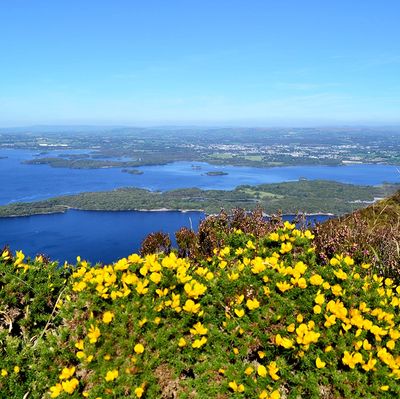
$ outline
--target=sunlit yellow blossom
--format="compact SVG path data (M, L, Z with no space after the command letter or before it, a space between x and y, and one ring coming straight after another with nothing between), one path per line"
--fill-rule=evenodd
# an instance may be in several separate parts
M243 316L245 313L244 309L238 309L236 307L234 311L235 313L238 317L243 317Z
M266 377L267 375L267 370L265 366L263 365L259 365L257 369L257 371L258 375L262 377Z
M284 337L282 338L280 334L277 334L275 338L275 340L276 344L282 346L287 349L292 348L293 346L293 341L289 339Z
M326 290L330 289L331 285L330 286L329 282L325 281L324 282L322 285L322 287Z
M370 357L367 363L363 364L362 367L365 371L368 371L375 370L375 366L377 362L377 360Z
M261 257L257 256L251 262L251 269L252 273L257 274L261 273L266 270L266 266L264 261Z
M98 327L92 324L89 329L89 331L87 335L90 343L96 343L101 334L101 333Z
M110 321L112 321L114 317L114 313L110 312L111 311L106 311L103 315L103 319L102 317L103 323L108 324L112 322Z
M235 251L235 255L239 256L243 254L244 250L243 248L237 248Z
M342 295L342 287L339 285L337 284L331 287L331 289L332 293L336 296L338 296Z
M165 289L157 289L156 292L157 293L159 297L163 297L167 295L169 291L167 288L163 288Z
M279 239L279 234L275 232L271 233L270 234L268 237L271 241L278 241Z
M139 343L135 345L134 349L135 353L140 354L142 354L144 351L144 346L140 343Z
M239 384L239 385L234 381L230 381L228 385L232 390L234 392L238 392L240 393L244 391L244 387L243 384Z
M150 282L146 279L143 281L138 281L136 287L136 289L137 293L143 295L147 293L148 292L148 288L147 287L149 283Z
M335 257L336 258L332 258L330 261L330 265L332 266L336 266L340 264L340 260Z
M317 357L316 362L316 367L319 369L324 368L326 366L326 362L322 361L319 357Z
M358 363L363 363L363 359L361 353L357 352L353 354L354 353L349 353L348 351L344 351L344 354L342 360L343 364L348 365L353 370Z
M225 269L226 265L227 267L227 262L225 260L221 260L223 261L220 261L219 266L219 268L224 269Z
M205 277L207 281L211 281L214 277L214 274L210 271L208 272L207 273Z
M140 320L139 321L138 323L140 328L144 326L147 322L148 321L147 318L144 318Z
M1 375L2 377L6 377L8 375L8 371L6 369L2 369L1 371Z
M306 279L302 277L298 279L296 283L299 288L305 289L307 286Z
M200 304L196 304L193 300L189 299L190 300L186 300L184 307L183 305L183 310L184 310L189 313L198 313L200 309Z
M61 382L62 388L66 393L71 394L74 392L79 383L78 379L74 378L70 379L72 380L68 380Z
M179 340L178 345L179 347L183 347L187 345L187 343L185 339L181 337Z
M62 379L67 379L71 378L74 374L76 369L75 367L72 367L68 368L63 368L60 375L59 374L59 379L64 380Z
M151 273L149 279L150 277L150 280L156 284L158 284L161 280L162 276L161 273L156 272L152 272L154 273Z
M239 278L239 274L234 272L230 273L228 273L228 278L230 281L234 281L238 279Z
M280 253L284 254L285 253L290 252L293 248L292 244L289 242L287 243L282 243L281 246Z
M258 397L258 399L280 399L281 397L281 396L278 390L274 390L273 392L269 393L265 390L263 390Z
M278 380L280 378L277 374L279 370L279 369L276 364L277 363L273 361L269 363L268 368L268 372L270 376L273 380Z
M197 322L190 330L190 332L194 335L206 335L208 331L208 329L203 326L201 322Z
M73 291L78 292L80 292L84 290L87 286L86 282L82 281L78 281L80 282L75 282L72 287Z
M139 387L135 388L134 392L137 398L141 398L143 396L144 390L142 387Z
M395 342L394 340L390 340L386 343L386 347L390 349L391 350L393 350L395 347Z
M249 310L253 310L259 308L260 306L260 302L255 298L253 299L248 299L246 303L246 305Z
M115 380L118 377L119 373L117 369L113 369L115 370L108 371L105 377L105 380L108 382Z
M374 325L370 328L370 332L375 335L375 339L378 341L380 341L382 340L381 336L383 336L387 334L388 333L387 330L384 329L377 325Z
M354 265L354 261L351 257L347 256L344 258L344 262L349 266L350 266Z
M204 294L207 289L207 287L193 279L189 282L184 285L184 289L187 295L192 298L197 299L198 299L199 296Z
M319 305L315 305L313 308L313 312L316 314L320 314L322 310L321 306Z
M248 367L246 368L244 373L247 375L251 375L254 371L253 367Z
M347 273L346 273L341 269L337 270L339 271L335 271L333 272L337 278L342 280L346 280L348 276L347 277Z
M246 248L254 250L255 248L254 244L251 240L247 240L249 241L246 243Z
M290 332L294 332L295 330L295 325L296 324L292 323L287 327L287 331Z
M292 287L293 289L293 286L287 282L285 280L284 282L280 282L276 283L277 288L282 292L284 292L291 289Z
M314 237L314 233L313 235L310 230L306 230L304 233L304 237L306 237L306 238L311 240L314 239L315 235Z
M93 360L94 356L93 355L89 355L86 359L86 363L89 363Z
M199 348L204 345L207 341L207 338L203 336L201 339L197 339L192 343L192 347L195 348Z
M51 398L55 398L59 396L63 391L63 387L62 387L61 383L58 383L54 386L50 387L50 392L51 392L50 396Z
M75 347L80 350L83 350L84 348L84 341L82 340L80 340L75 343Z

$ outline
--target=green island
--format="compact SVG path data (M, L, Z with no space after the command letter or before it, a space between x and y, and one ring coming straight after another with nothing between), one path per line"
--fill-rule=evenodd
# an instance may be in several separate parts
M250 210L260 206L268 215L280 211L287 214L294 214L298 212L332 214L339 215L350 212L373 202L377 198L382 198L396 191L400 185L364 186L345 184L330 181L316 180L300 180L302 181L257 185L259 186L240 186L231 191L217 190L203 190L195 188L180 189L163 192L153 192L148 190L135 188L124 188L103 192L88 192L75 195L62 196L36 202L22 203L15 203L0 207L0 217L22 216L63 212L69 209L112 211L141 210L201 210L208 214L216 214L222 209L229 211L235 208L242 208Z
M124 173L126 173L134 175L143 175L144 173L143 171L136 169L122 169L121 171Z
M264 221L259 211L247 214L238 210L229 215L224 213L206 218L201 224L198 232L182 229L176 233L177 248L172 248L168 237L160 233L151 234L143 242L140 254L132 254L112 264L90 264L78 257L76 265L60 265L40 255L30 260L21 250L14 254L7 248L0 252L0 389L3 398L67 398L112 399L125 397L143 399L237 398L260 399L338 398L358 399L371 398L390 399L400 397L400 372L398 360L400 356L400 296L399 253L400 191L395 195L346 217L316 227L313 231L296 228L294 224L277 220Z
M210 171L205 174L208 176L221 176L228 175L228 173L223 171Z

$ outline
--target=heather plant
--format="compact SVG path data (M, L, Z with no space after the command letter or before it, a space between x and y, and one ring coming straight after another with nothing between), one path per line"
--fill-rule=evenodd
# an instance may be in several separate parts
M163 232L155 232L149 234L143 241L141 245L140 252L143 255L155 253L168 253L171 249L171 241L168 234Z
M400 280L400 192L371 206L340 218L334 219L316 227L314 231L316 236L315 243L319 260L326 263L336 253L345 253L352 257L359 262L367 262L371 264L377 274L395 279L399 284Z
M102 398L268 398L391 398L400 396L400 313L400 289L392 279L378 276L368 263L358 262L350 256L336 253L326 263L318 261L312 232L299 230L288 222L260 236L230 226L229 217L220 221L213 219L211 224L216 242L209 254L195 259L179 257L175 251L142 255L133 254L110 265L91 265L80 259L55 300L56 304L47 309L47 320L54 320L33 340L23 340L21 335L14 336L4 327L1 333L0 390L3 397ZM0 270L19 269L18 278L24 282L32 265L37 261L45 271L47 265L42 261L27 260L28 269L21 268L17 257L9 259L7 254L0 260ZM47 282L48 286L64 278L66 268L57 268ZM223 229L218 237L218 225Z

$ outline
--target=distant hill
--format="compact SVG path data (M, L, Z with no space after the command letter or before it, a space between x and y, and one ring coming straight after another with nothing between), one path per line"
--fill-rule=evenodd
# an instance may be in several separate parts
M317 235L316 242L319 254L322 260L327 260L335 253L345 252L360 259L368 259L377 269L381 274L390 275L397 278L400 278L400 190L394 194L367 207L354 212L326 222L317 228Z

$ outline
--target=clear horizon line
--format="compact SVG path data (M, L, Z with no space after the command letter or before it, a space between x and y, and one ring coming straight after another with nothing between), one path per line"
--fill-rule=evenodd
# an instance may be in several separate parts
M308 128L312 129L317 128L400 128L400 122L394 123L383 123L385 122L369 123L352 122L342 123L298 124L255 124L219 123L184 123L176 122L174 123L163 123L149 124L145 123L129 124L95 123L45 123L13 125L5 126L0 125L0 130L11 129L19 129L58 128L135 128L139 129L164 128L252 128L256 129L293 128Z

